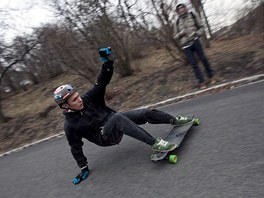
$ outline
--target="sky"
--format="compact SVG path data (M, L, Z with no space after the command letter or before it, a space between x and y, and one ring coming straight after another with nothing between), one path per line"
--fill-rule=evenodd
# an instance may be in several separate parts
M209 22L210 23L214 25L226 26L231 24L235 22L237 20L236 16L239 9L240 9L244 6L243 4L243 0L205 0L201 1L204 2L204 6L205 12L208 18ZM182 3L187 3L190 1L188 0L179 0L179 3L184 2Z
M42 24L54 21L54 15L48 7L44 0L0 0L0 21L4 21L4 23L8 25L12 30L8 32L7 37L7 39L11 39L16 35L20 35L24 33L28 33L32 31L32 27L37 27L42 25L40 24ZM9 14L2 12L6 9L8 10Z
M29 33L32 31L32 27L36 27L40 26L45 23L51 22L55 20L55 17L50 9L47 4L45 0L0 0L0 21L3 21L10 26L12 30L5 34L7 40L12 40L13 37L17 35L21 35L25 33ZM213 23L213 22L217 21L222 23L221 24L229 25L235 21L235 14L237 10L243 6L242 3L243 0L204 0L205 3L204 6L206 14L209 16L209 22ZM3 9L8 9L13 11L10 11L11 15L7 15L2 12ZM216 12L216 10L220 13L214 17L214 21L212 16L212 21L210 21L211 14ZM189 0L179 0L179 2L184 3L189 2Z

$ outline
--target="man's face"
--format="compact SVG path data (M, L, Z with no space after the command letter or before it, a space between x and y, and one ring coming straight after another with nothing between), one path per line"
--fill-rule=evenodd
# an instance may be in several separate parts
M72 109L73 110L82 110L84 108L82 99L81 98L78 92L75 92L74 94L70 96L67 100L67 104L68 108Z
M187 11L187 9L184 5L180 5L177 9L177 11L180 16L186 13Z

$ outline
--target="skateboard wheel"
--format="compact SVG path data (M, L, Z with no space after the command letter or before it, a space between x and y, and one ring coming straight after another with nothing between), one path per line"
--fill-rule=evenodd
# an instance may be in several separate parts
M200 120L198 119L194 119L194 125L196 126L200 125Z
M173 164L176 164L177 162L177 155L170 155L169 158L169 162Z

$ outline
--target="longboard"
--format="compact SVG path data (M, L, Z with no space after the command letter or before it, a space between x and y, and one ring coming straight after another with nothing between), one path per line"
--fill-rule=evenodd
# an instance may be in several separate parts
M178 148L183 140L188 131L190 130L193 125L199 125L200 123L199 119L194 119L191 121L183 125L173 127L170 132L165 139L167 141L171 143L173 143L177 145L175 149L174 150ZM170 163L171 163L175 164L177 161L177 155L170 154L174 151L166 152L162 152L154 151L151 156L151 160L154 161L159 161L164 159L168 159Z

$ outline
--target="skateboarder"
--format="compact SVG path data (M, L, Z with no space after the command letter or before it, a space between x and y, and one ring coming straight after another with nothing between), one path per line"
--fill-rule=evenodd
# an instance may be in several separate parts
M175 117L164 112L154 109L147 109L133 110L128 112L120 113L106 106L104 97L106 88L111 79L113 72L113 66L114 60L110 48L102 48L99 51L103 63L96 82L94 86L90 89L81 97L76 89L73 85L67 84L59 86L54 92L54 97L55 101L64 111L63 113L65 117L64 126L64 130L73 156L81 170L81 172L73 179L73 183L77 184L88 177L89 173L88 163L82 149L83 144L82 137L100 146L109 146L119 144L122 138L123 134L130 136L151 146L152 150L159 151L171 151L177 146L159 138L155 138L142 128L137 125L148 123L154 124L165 123L174 125L178 125L187 120L182 117Z

